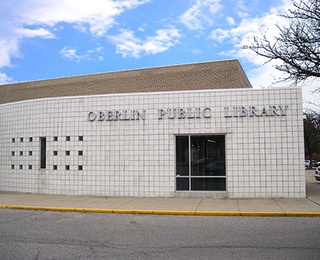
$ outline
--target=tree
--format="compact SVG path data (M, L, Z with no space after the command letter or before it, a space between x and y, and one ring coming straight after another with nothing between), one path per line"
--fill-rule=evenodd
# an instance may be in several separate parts
M288 15L280 15L288 20L289 24L290 25L281 27L276 25L279 31L279 35L270 40L265 35L260 38L255 36L250 46L244 46L244 48L254 51L255 53L268 59L267 62L274 60L280 60L281 64L274 67L287 75L279 81L293 81L295 86L309 78L316 78L320 77L320 0L300 0L300 2L293 1L294 9L289 11Z

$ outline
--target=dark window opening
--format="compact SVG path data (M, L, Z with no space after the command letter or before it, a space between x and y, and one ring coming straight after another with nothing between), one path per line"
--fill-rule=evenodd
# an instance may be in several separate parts
M226 191L225 143L225 135L205 135L203 136L176 136L176 191Z
M40 140L40 167L41 169L45 169L46 167L46 139L45 137L41 137Z

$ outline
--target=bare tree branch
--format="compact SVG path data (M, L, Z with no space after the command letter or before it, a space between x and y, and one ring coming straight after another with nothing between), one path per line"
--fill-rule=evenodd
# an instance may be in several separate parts
M285 81L293 80L294 84L295 85L310 78L316 78L320 77L320 0L300 0L300 2L293 1L293 4L295 8L294 10L289 10L289 14L283 15L279 15L289 20L289 25L286 27L277 26L279 32L278 36L274 37L271 41L264 35L260 37L255 36L250 46L242 46L246 49L250 49L260 56L267 58L267 63L273 60L277 60L281 61L281 65L276 65L275 68L280 71L285 73L287 75L280 80Z

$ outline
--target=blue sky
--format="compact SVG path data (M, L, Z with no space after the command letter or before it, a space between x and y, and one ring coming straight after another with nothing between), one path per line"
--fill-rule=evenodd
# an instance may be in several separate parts
M277 15L286 12L291 6L291 0L272 0L266 1L254 0L102 0L5 0L0 2L0 84L12 83L77 75L133 69L208 61L239 59L249 79L254 87L269 87L280 75L270 64L264 65L264 59L241 47L249 43L254 35L258 36L266 33L270 38L277 34L275 23L280 25L285 22ZM285 87L291 83L280 83Z

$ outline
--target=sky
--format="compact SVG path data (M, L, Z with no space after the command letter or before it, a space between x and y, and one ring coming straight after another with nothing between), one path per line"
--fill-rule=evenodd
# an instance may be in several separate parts
M116 71L212 61L238 59L254 88L262 88L278 86L290 86L290 82L274 84L282 74L274 68L275 62L265 64L266 60L241 46L250 45L254 36L261 36L265 33L271 40L278 32L275 25L285 25L287 21L278 16L287 12L292 6L291 0L173 0L32 0L2 0L0 4L0 85L12 83ZM303 96L305 104L317 102L312 90L320 85L320 81L312 81L303 86Z

